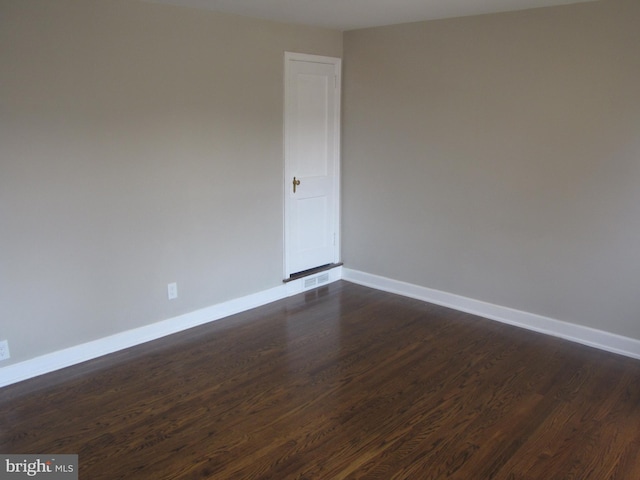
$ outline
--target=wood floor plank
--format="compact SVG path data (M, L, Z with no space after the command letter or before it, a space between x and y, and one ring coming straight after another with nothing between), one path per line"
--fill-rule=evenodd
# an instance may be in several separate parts
M0 390L0 453L79 453L81 478L102 479L454 479L640 479L640 362L429 304L344 282L336 283L241 314Z

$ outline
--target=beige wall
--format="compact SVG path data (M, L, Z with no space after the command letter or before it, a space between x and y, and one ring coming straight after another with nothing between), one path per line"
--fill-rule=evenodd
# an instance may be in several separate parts
M3 366L279 285L282 277L282 55L285 50L342 57L341 33L127 0L0 0L0 339L9 339L13 358ZM640 176L640 3L635 0L602 0L587 4L355 31L345 34L343 186L344 260L349 267L640 339L638 279L640 275ZM166 300L166 284L178 281L179 299Z
M353 31L345 33L345 72L343 140L343 252L346 267L640 339L640 2L636 0L602 0L576 5Z
M9 339L12 358L6 365L273 287L282 282L282 191L283 51L293 51L341 57L341 32L286 25L188 9L122 0L0 0L0 339ZM167 301L167 282L178 282L179 299Z

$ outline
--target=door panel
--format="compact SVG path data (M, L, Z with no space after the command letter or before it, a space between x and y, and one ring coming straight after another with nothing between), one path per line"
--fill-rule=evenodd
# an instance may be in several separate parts
M325 176L329 173L328 163L331 159L328 153L328 142L330 141L329 122L328 116L330 112L327 103L331 100L328 90L328 79L326 75L318 75L298 74L295 78L297 82L297 91L295 109L296 122L292 126L294 138L296 139L292 160L296 161L296 169L300 177ZM333 69L329 66L330 70L328 74L333 75Z
M340 59L296 54L285 54L285 232L285 278L297 272L339 261L339 173ZM294 177L300 183L294 187Z

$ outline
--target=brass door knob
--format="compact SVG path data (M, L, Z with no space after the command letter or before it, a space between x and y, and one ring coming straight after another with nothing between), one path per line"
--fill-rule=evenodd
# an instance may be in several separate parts
M293 193L296 193L296 187L300 185L300 181L298 178L297 180L295 176L293 178Z

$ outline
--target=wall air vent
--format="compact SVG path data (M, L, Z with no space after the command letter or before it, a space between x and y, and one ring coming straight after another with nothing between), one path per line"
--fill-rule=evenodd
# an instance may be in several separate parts
M329 282L330 277L328 272L317 275L304 278L303 283L303 290L307 290Z

